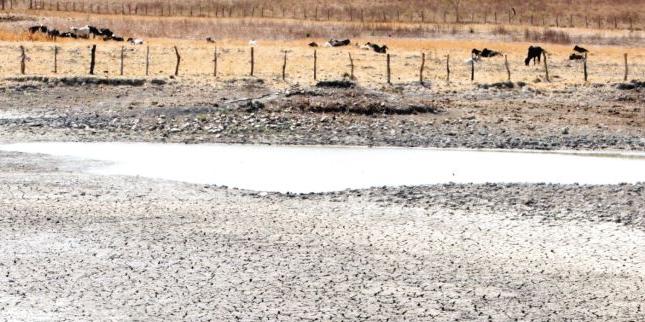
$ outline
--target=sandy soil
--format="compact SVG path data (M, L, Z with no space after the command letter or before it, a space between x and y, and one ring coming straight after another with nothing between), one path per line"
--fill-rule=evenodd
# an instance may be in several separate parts
M152 320L390 320L641 320L645 318L645 249L644 185L605 186L497 185L471 186L456 185L375 189L312 195L259 194L211 186L193 185L128 177L98 177L71 172L79 167L51 158L2 152L0 160L0 318L11 320L103 320L107 319Z

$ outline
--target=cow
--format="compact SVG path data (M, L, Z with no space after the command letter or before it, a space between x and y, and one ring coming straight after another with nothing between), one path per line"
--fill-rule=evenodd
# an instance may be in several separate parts
M580 54L573 53L569 56L569 60L584 60L585 58L584 56Z
M368 43L368 44L372 49L373 50L377 53L383 53L383 54L387 53L388 48L386 45L380 46L378 44L374 44Z
M534 64L542 62L541 61L541 56L547 53L546 52L543 48L542 48L538 46L530 46L528 49L528 54L526 59L525 60L525 65L528 66L531 61L532 60Z
M60 32L58 30L54 29L51 29L47 31L47 37L55 41L57 37L61 36L60 35Z
M88 28L90 36L91 34L92 36L92 38L96 38L96 36L100 36L102 35L100 30L96 27L92 26L85 26Z
M575 46L574 46L573 50L578 53L585 54L583 53L587 53L590 52L586 49L582 47L580 47L577 45Z
M99 29L99 36L106 37L110 37L114 36L114 32L107 28L103 28Z
M312 42L307 45L310 47L318 47L318 44L316 42Z
M494 51L487 48L484 48L481 52L480 56L485 58L489 58L497 56L500 56L501 54L500 52Z
M207 37L206 40L208 43L215 43L215 40L212 39L212 37Z
M113 40L111 41L123 42L124 40L124 38L120 36L114 35L110 37L104 37L103 40L106 41Z
M46 33L48 32L48 28L46 26L40 25L38 26L33 26L28 28L29 33L33 34L38 32L42 33Z
M472 48L471 55L474 57L480 57L480 56L482 52L482 51L475 48L473 50Z
M351 42L349 39L339 40L334 39L330 39L328 43L332 47L337 47L346 46L351 44Z

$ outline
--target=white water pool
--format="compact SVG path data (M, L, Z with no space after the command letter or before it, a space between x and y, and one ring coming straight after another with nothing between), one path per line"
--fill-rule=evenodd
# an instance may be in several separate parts
M44 154L66 157L73 162L88 160L108 161L105 166L87 168L87 172L104 175L125 175L174 180L195 183L223 185L260 191L299 192L319 192L380 186L420 185L446 183L548 183L611 184L645 182L645 153L623 153L525 152L399 148L239 145L205 144L192 145L145 143L22 143L16 144L0 145L0 150Z

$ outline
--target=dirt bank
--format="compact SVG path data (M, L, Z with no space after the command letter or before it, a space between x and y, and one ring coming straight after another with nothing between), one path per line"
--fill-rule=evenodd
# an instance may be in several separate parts
M645 116L643 88L635 85L620 89L614 84L572 85L564 90L547 91L534 88L529 84L486 84L459 91L439 90L414 84L383 87L379 89L293 86L277 88L258 79L244 79L207 84L184 80L162 79L149 81L137 80L136 86L126 86L126 81L102 82L29 78L8 80L0 83L0 140L5 142L42 140L53 141L116 141L267 143L272 144L321 144L533 149L592 149L645 150Z

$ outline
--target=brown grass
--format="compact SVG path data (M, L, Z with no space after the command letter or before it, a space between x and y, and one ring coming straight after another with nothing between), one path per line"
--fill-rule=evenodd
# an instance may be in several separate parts
M488 47L508 55L513 81L528 82L532 87L565 88L584 84L581 64L567 60L572 45L541 44L550 52L549 66L552 83L545 83L543 66L524 66L523 62L529 43L480 40L462 40L363 38L356 42L370 41L380 43L387 42L392 49L392 80L394 84L418 83L421 52L426 53L425 79L436 88L455 89L472 86L470 79L470 66L463 62L470 57L470 49ZM147 39L151 54L150 77L166 77L173 73L175 65L174 45L178 46L182 59L180 70L180 80L187 82L206 82L216 84L221 81L248 77L250 69L250 52L245 40L231 39L219 40L215 46L202 41L164 39ZM313 49L306 46L312 38L282 41L260 40L255 52L256 59L255 76L279 87L296 83L312 84ZM379 87L385 84L385 56L351 46L342 48L318 48L318 80L339 79L349 71L348 52L354 58L356 78L359 84L368 87ZM60 47L58 59L59 76L87 75L89 63L89 48L92 43L98 44L96 74L105 77L118 77L120 52L122 44L85 41L69 41L56 44ZM645 47L627 48L620 46L587 46L592 51L589 60L590 83L609 83L622 81L623 72L623 53L628 53L630 60L630 79L645 79ZM19 44L27 47L27 74L53 76L53 43L23 41L19 42L0 42L0 60L6 62L0 66L0 78L19 75ZM493 83L507 80L503 58L497 57L476 65L475 83ZM125 46L125 77L144 77L145 46ZM285 49L288 53L287 82L281 82L282 57ZM218 48L218 79L212 76L213 65L212 59L216 45ZM446 84L445 64L448 53L451 58L451 85ZM324 39L312 39L320 42Z

